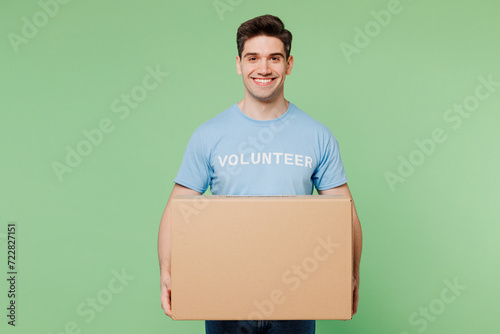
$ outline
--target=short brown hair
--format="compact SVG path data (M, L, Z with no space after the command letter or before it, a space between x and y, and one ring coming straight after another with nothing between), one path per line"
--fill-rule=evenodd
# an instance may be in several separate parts
M292 35L290 31L284 28L283 22L277 17L272 15L262 15L249 20L241 24L237 32L237 45L239 58L241 58L245 42L249 39L258 36L267 36L279 38L283 43L287 61L290 54L291 49Z

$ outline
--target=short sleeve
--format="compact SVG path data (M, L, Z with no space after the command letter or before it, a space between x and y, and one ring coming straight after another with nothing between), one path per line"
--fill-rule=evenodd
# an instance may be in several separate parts
M347 180L339 149L339 145L337 139L328 130L328 137L323 142L325 143L321 149L320 161L312 176L314 184L317 190L324 190L336 187L345 184Z
M198 192L203 193L207 190L212 178L213 173L209 161L210 152L206 148L203 137L198 128L191 137L184 153L183 159L177 175L174 182L194 190Z

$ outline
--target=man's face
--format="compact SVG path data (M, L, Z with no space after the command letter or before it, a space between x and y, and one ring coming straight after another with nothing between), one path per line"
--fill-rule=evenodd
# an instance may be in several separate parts
M245 96L249 95L258 100L264 102L272 102L278 97L283 96L283 88L286 75L289 75L293 66L293 57L289 55L288 62L286 59L283 41L275 37L263 36L258 36L247 40L244 45L241 58L236 56L238 74L242 75L243 83L245 87Z

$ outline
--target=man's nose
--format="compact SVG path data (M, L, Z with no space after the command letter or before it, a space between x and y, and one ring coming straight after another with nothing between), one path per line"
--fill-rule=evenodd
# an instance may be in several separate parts
M263 60L261 63L259 70L259 74L263 75L267 75L271 73L271 69L270 68L268 65L267 60Z

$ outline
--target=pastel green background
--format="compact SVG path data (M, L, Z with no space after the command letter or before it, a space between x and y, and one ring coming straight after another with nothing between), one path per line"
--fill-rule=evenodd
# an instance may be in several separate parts
M370 14L387 8L389 1L273 1L219 0L230 8L219 16L212 1L73 1L59 5L59 11L16 51L9 40L9 32L22 36L23 16L30 20L42 9L36 1L2 0L0 6L1 94L0 237L2 277L6 277L6 231L8 222L18 222L18 311L16 328L6 325L7 281L0 283L2 333L61 333L71 321L84 333L204 333L203 321L173 321L164 315L159 302L159 274L156 249L157 229L188 139L196 127L243 97L242 82L235 70L235 29L245 20L268 13L280 16L293 34L294 69L286 82L285 97L329 127L339 141L349 183L362 223L364 240L359 311L351 321L317 321L317 333L482 333L495 331L500 293L498 198L500 86L454 129L442 117L448 109L474 95L480 76L500 82L499 3L491 0L473 1L401 0L400 13L392 15L391 21L348 61L339 47L343 42L354 45L355 27L362 29L375 18ZM59 181L51 164L65 161L67 145L74 149L85 137L81 131L94 129L107 117L114 127L83 161ZM442 128L447 137L403 182L390 187L383 173L397 173L400 155L406 159L418 148L414 141L429 138L434 128ZM113 112L110 104L142 83L148 67L170 73L125 119ZM133 278L90 322L76 312L79 305L107 289L113 272L123 270ZM440 298L447 280L465 286L453 302L444 304ZM426 319L419 313L430 306L439 311Z

